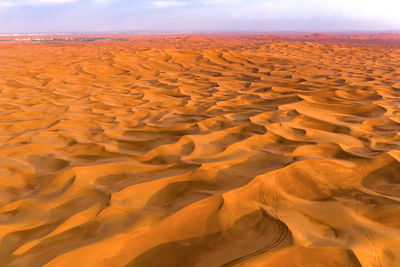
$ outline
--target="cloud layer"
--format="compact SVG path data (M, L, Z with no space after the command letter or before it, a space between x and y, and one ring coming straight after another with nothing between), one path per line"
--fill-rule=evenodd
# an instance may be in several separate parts
M330 31L381 30L400 29L400 17L397 13L400 8L400 2L396 0L382 0L378 1L364 0L264 0L131 0L0 0L0 33L41 31L46 32L71 31Z

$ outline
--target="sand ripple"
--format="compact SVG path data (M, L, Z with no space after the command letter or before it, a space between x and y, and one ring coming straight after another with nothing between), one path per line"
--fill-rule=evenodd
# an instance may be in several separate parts
M276 42L226 37L218 45L198 36L163 40L59 44L1 44L0 50L0 266L348 266L400 266L400 79L399 50L372 46L302 42ZM154 41L157 48L148 48Z

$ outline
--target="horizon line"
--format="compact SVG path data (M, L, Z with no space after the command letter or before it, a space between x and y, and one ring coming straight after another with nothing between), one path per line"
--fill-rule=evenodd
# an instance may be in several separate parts
M164 35L185 34L317 34L315 33L322 34L379 34L383 33L400 34L400 29L398 30L343 30L339 31L329 30L322 31L300 30L302 31L297 30L261 31L75 31L45 32L16 32L12 33L6 32L0 32L0 36L10 36L33 35L68 35L101 34L106 34L104 35L113 34L138 34L136 35L145 34L153 34L158 35L166 34Z

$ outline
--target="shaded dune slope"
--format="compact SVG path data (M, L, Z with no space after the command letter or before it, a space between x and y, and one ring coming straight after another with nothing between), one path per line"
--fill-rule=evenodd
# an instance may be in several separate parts
M315 266L400 266L400 254L400 77L400 50L383 48L304 42L246 42L227 37L223 46L206 48L209 40L197 37L186 37L170 40L157 39L157 48L150 49L138 41L58 44L0 45L0 253L0 266Z

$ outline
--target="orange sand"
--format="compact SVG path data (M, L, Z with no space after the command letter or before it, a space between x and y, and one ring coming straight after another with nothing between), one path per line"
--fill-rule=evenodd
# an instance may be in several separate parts
M313 36L313 41L275 41L272 37L228 36L212 37L140 36L129 41L64 42L40 43L2 42L0 49L0 266L310 266L400 266L400 50L381 43L318 42L318 36Z

